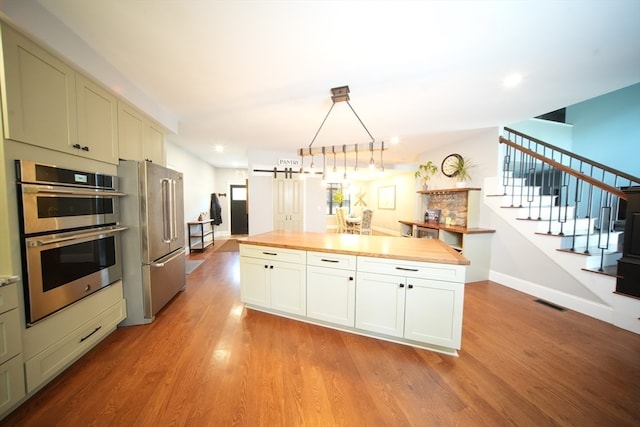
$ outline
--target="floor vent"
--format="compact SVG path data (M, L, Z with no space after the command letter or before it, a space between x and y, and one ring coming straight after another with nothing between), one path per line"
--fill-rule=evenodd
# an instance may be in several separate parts
M533 300L538 303L554 309L558 311L566 311L567 309L565 308L552 303L541 299L540 299Z

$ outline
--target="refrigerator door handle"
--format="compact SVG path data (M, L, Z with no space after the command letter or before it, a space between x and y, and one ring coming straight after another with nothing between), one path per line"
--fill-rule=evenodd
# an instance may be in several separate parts
M170 180L164 177L161 181L162 190L161 192L162 196L163 224L163 243L170 243L172 236L172 222L171 215L172 217L171 206L171 197L170 193L171 191Z
M162 268L163 267L167 264L183 255L183 251L177 251L177 253L170 257L171 258L166 259L161 262L157 262L148 264L149 266L154 267Z
M171 179L171 208L172 220L171 225L172 223L172 241L176 241L178 239L177 234L178 227L177 220L177 214L176 191L176 180Z

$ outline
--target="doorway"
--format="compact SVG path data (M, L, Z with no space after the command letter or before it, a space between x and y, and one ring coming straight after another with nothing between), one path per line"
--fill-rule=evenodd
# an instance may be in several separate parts
M247 185L230 185L230 204L231 226L231 235L244 235L248 234L248 221L247 198Z

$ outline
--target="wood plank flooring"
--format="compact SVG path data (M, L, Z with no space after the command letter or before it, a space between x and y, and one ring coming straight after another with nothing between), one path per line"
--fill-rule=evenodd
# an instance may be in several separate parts
M151 325L120 328L85 356L1 422L1 426L471 426L640 426L640 336L571 311L561 312L534 302L532 297L486 281L466 286L462 350L458 358L315 326L245 309L239 300L238 253L210 250L189 257L207 260L188 277L186 290L178 295Z

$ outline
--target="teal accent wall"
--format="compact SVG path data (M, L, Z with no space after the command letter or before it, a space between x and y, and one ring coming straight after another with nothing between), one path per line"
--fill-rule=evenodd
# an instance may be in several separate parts
M640 83L634 85L567 107L566 114L566 123L573 125L573 133L572 152L640 178Z

